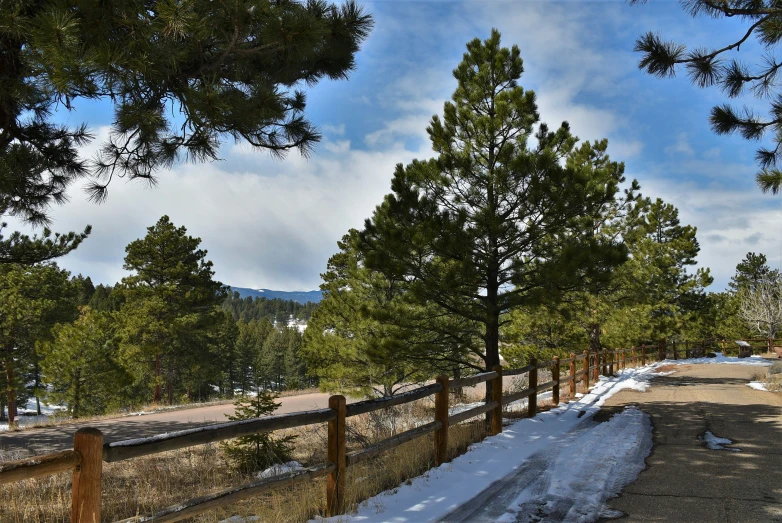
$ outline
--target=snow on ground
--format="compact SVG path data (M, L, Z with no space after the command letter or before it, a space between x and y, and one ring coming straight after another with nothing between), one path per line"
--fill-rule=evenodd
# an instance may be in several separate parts
M258 479L262 479L278 475L303 469L303 466L298 462L294 461L290 461L285 463L275 465L260 472L256 473L255 477Z
M768 391L768 389L765 383L754 381L753 381L748 384L748 386L756 390L764 391Z
M726 448L725 445L732 445L733 441L727 438L718 437L711 432L710 431L706 431L703 436L698 438L706 445L706 447L712 450L727 450L736 452L740 452L742 450L738 448Z
M753 366L770 366L773 362L758 355L754 355L747 358L729 357L724 355L720 352L716 352L717 357L711 358L704 357L702 358L696 358L676 360L671 360L667 359L655 364L656 366L669 365L694 364L733 364Z
M652 428L648 415L635 408L629 408L612 417L607 423L600 423L571 431L540 455L541 469L528 472L525 482L515 482L523 489L502 515L486 514L487 518L478 517L477 520L505 522L557 521L570 522L591 522L603 517L620 516L606 506L607 500L619 494L625 486L633 482L645 467L645 459L652 449Z
M37 415L37 410L36 399L33 397L27 400L26 406L18 408L18 420L19 426L27 426L47 422L50 418L58 413L68 410L63 406L51 405L41 402L41 415ZM0 432L8 430L9 426L7 422L5 423L0 423Z
M471 446L469 451L450 462L430 470L424 475L361 503L356 514L328 519L333 522L351 521L355 522L374 521L415 522L439 520L474 496L520 468L532 455L549 448L567 434L586 422L593 424L592 417L609 397L623 389L647 390L656 366L625 370L618 377L602 378L592 390L581 398L530 419L518 420L503 429L503 433L488 438ZM617 433L619 446L623 437L636 442L634 448L640 448L637 444L643 432L651 429L638 430L643 424L638 414L630 414L614 423L604 424L608 433ZM591 451L582 453L579 440L578 452L563 451L561 478L567 477L578 463L584 468L585 479L572 486L577 489L584 489L591 481L586 478L590 473L585 461L596 454ZM628 460L625 477L630 477L633 470L643 466L644 454L639 461ZM513 506L525 501L514 497L503 509L503 513L513 510ZM603 506L598 493L592 492L591 497L596 507ZM606 434L599 434L594 441L605 440ZM617 447L606 446L611 456ZM601 492L613 492L608 484ZM605 473L616 475L616 470Z

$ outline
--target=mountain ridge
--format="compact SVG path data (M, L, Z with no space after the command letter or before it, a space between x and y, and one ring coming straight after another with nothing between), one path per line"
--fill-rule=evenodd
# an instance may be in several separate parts
M279 298L279 299L296 301L301 304L305 304L308 302L319 303L322 299L322 291L318 290L306 291L282 291L267 289L257 289L229 286L232 292L238 292L242 298L250 297L255 298L259 298L263 297L269 299Z

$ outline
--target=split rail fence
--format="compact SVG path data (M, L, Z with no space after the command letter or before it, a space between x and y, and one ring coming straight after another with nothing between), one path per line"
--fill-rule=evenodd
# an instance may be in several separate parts
M195 516L220 506L247 499L267 490L296 484L326 475L326 516L335 516L345 512L344 500L346 468L378 455L411 440L433 433L435 466L447 461L448 427L490 412L489 434L494 435L502 431L502 406L528 398L527 417L533 417L538 413L537 394L552 389L552 404L559 405L561 391L573 398L580 383L585 393L598 379L599 374L609 375L628 366L637 366L664 357L665 346L656 347L569 354L570 358L539 362L535 360L523 368L503 370L499 365L490 371L459 379L441 376L433 383L399 395L347 404L344 395L330 396L328 408L211 425L146 438L104 443L102 432L93 428L82 428L75 433L73 449L0 464L0 484L65 472L72 471L72 523L101 523L101 483L103 462L115 462L243 436L322 423L328 423L327 462L304 469L288 472L192 499L149 515L131 517L121 522L172 522ZM354 452L346 453L346 418L423 399L431 395L435 397L434 420L428 423L397 434L381 442ZM477 385L485 382L491 382L489 399L483 404L449 416L449 391ZM517 376L528 374L528 388L503 395L503 376ZM550 369L551 380L539 384L538 373L542 369Z

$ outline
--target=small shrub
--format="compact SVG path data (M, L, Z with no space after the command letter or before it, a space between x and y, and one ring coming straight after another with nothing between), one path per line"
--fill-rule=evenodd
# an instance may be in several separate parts
M293 452L293 442L296 438L295 434L273 439L271 434L263 433L239 437L227 443L223 443L221 447L232 466L241 473L251 473L268 468L274 465L291 461L291 456ZM281 405L274 401L278 396L269 391L261 391L257 396L237 399L235 403L235 414L228 417L230 421L239 421L261 417L272 413Z
M768 370L768 374L771 375L778 374L782 374L782 362L778 362L771 365L771 366Z

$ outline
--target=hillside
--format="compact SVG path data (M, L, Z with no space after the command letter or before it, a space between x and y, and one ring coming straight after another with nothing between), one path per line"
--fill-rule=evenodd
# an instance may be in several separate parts
M268 299L273 299L278 298L284 300L290 300L295 301L301 304L305 304L308 302L319 303L322 298L322 291L318 290L308 291L281 291L266 289L255 289L236 287L231 287L231 290L239 293L242 298L250 297L257 298L264 297Z

